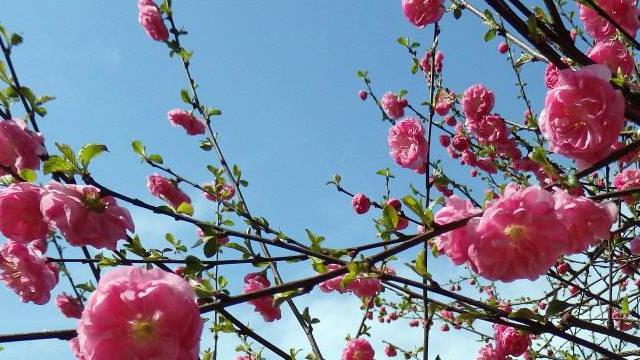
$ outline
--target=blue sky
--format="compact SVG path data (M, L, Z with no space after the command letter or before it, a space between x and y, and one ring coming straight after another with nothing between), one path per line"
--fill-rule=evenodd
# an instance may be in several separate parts
M228 159L240 165L251 186L245 192L250 209L291 235L303 240L305 227L327 236L326 246L341 247L374 240L373 215L356 216L350 208L350 200L324 184L333 173L342 174L344 187L380 199L384 191L382 178L374 172L388 166L397 177L392 184L392 193L399 197L409 192L408 183L423 184L423 178L392 164L385 141L388 123L383 123L376 107L357 98L361 83L355 75L357 69L368 69L377 93L407 89L409 101L417 105L428 96L422 77L410 75L410 59L395 40L404 35L429 45L433 29L416 30L403 17L399 2L362 0L319 2L293 0L224 2L175 0L176 21L190 31L184 45L195 52L192 63L203 103L222 109L224 115L213 123ZM179 90L186 85L178 60L167 57L167 47L148 38L137 23L137 1L75 0L48 2L25 0L4 3L0 22L14 32L22 33L26 42L15 50L14 58L23 83L41 94L51 94L58 98L48 106L49 116L39 121L50 148L54 141L68 143L75 148L92 141L106 144L112 152L93 162L95 176L105 185L155 203L145 191L146 176L151 172L130 151L130 141L141 139L150 151L161 153L169 167L201 183L209 179L204 165L215 163L213 153L202 153L194 139L167 124L166 111L181 106ZM497 53L498 41L483 43L484 26L468 12L458 21L447 13L442 24L441 48L445 54L445 84L459 93L474 83L483 82L497 93L496 110L511 120L521 122L524 106L516 97L514 76L506 65L506 57ZM355 332L360 315L355 297L315 294L300 302L323 320L316 333L329 359L337 359L346 334ZM42 307L22 304L12 292L0 287L0 333L74 327L74 322L62 318L52 302ZM147 245L162 244L163 234L170 231L187 242L195 241L192 228L132 208L137 230ZM265 327L249 306L240 305L230 310L285 348L306 346L303 338L288 314L280 323ZM42 353L53 359L72 359L65 343L59 340L6 345L0 358L20 360ZM473 357L480 345L465 333L451 332L444 338L436 331L433 354L440 352L445 359ZM380 327L372 333L381 358L381 338L410 347L420 344L420 332L400 324ZM530 79L529 94L538 112L543 100L542 64L526 67L525 78ZM432 272L442 280L464 270L452 267L446 259L438 259ZM212 207L192 191L199 218L212 217ZM446 170L462 182L469 182L468 171L450 162ZM232 358L235 339L225 336L220 358ZM88 278L88 271L74 267L80 281ZM285 279L299 277L300 271L284 270ZM434 149L435 158L448 159L437 144ZM225 270L236 274L252 271L250 267ZM532 283L520 282L509 286L515 291ZM68 288L63 278L54 295ZM208 345L206 333L202 348ZM224 256L236 256L230 250ZM312 274L306 266L303 274Z

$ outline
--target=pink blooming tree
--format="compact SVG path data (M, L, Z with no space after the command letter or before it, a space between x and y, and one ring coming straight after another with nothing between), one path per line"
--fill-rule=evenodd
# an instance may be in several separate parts
M388 125L387 141L394 172L410 172L422 185L393 189L400 197L391 197L389 168L377 172L385 178L383 196L348 188L337 174L327 183L346 199L336 206L352 206L355 215L372 217L377 236L331 248L323 245L324 237L307 230L307 239L293 238L254 213L242 190L249 185L238 167L229 165L212 120L222 112L206 103L190 65L194 54L182 44L186 33L171 1L139 0L139 23L148 37L178 59L188 82L179 95L185 107L168 111L168 125L183 128L215 161L205 183L190 179L136 139L132 141L133 152L148 168L147 189L159 201L145 202L109 186L109 178L97 178L90 165L108 146L91 142L75 150L58 138L54 148L39 124L50 96L39 96L22 82L12 54L23 38L0 26L0 79L5 88L0 93L0 231L4 237L0 250L0 279L27 307L45 304L54 296L60 317L78 319L76 328L0 335L0 343L57 339L67 342L76 359L156 359L168 360L219 359L220 333L235 333L239 340L236 359L327 359L313 329L323 316L299 307L299 297L355 297L361 306L335 310L360 314L357 330L333 329L345 336L342 360L368 360L395 357L410 359L439 358L430 349L430 332L462 331L470 343L477 341L477 359L622 359L640 356L640 316L639 163L640 83L634 54L640 45L634 38L640 23L633 0L586 0L574 5L560 0L546 0L534 6L515 0L488 0L474 4L460 0L398 0L398 10L431 41L422 44L401 36L397 42L408 52L413 74L423 77L426 96L399 91L376 92L367 70L356 73L364 84L357 97L374 105ZM449 88L445 57L440 49L440 23L456 22L464 12L488 27L483 39L501 38L498 50L506 59L505 76L514 76L523 119L509 119L498 112L508 96L482 85L482 74L470 73L467 89ZM166 235L171 248L156 249L135 233L134 207L156 214L160 220L189 224L196 235L190 244ZM284 313L292 314L309 344L287 344L269 340L240 317L242 311L256 311L274 334L285 330L279 322ZM404 320L413 348L370 336L372 327ZM543 103L532 103L521 71L535 62L547 65L533 80L548 89ZM194 196L202 196L216 205L216 211L207 218L194 217ZM433 270L433 257L446 257L458 276ZM242 280L232 284L220 274L230 265L243 270ZM306 271L285 272L290 262L302 263ZM86 264L86 273L71 272L70 263ZM67 247L80 248L84 257L68 257ZM450 176L454 169L467 169L470 177ZM58 291L59 281L68 281L71 292ZM235 219L247 223L248 230L233 225ZM446 148L441 158L433 150L438 145ZM92 279L80 285L74 280L87 275Z

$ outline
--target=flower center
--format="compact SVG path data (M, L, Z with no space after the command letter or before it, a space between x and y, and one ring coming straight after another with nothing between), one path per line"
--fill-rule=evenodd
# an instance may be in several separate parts
M152 322L143 320L136 320L131 322L131 334L135 340L142 342L146 342L152 339L154 330Z
M523 238L526 234L526 227L522 225L516 225L514 224L507 226L503 232L513 240L519 240Z
M106 209L106 205L102 200L97 194L87 194L83 196L82 201L83 205L89 209L96 212L102 212Z

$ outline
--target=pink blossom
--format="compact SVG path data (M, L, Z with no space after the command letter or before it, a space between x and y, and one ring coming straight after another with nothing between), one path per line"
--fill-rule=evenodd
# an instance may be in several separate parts
M360 298L371 298L376 296L381 290L381 284L380 279L372 277L366 276L359 276L349 283L347 287L353 293Z
M630 250L631 254L635 256L640 255L640 237L636 237L630 241Z
M472 133L474 133L480 142L484 145L497 145L506 141L508 135L505 121L498 115L487 115L480 118L466 118L466 125Z
M371 345L366 339L362 338L358 338L349 340L342 354L342 360L373 360L375 355L375 351Z
M366 91L362 90L361 89L358 93L359 98L363 101L367 99L368 95L368 93Z
M387 344L387 345L384 350L386 356L389 357L396 357L397 355L397 351L395 347L393 345Z
M508 52L509 47L506 42L502 42L498 45L498 49L499 53L504 54Z
M598 203L585 197L575 197L563 190L558 189L554 194L556 214L567 230L569 235L567 244L566 253L577 253L586 250L590 245L594 245L600 240L608 240L610 237L610 231L611 227L617 218L617 208L615 204L611 202Z
M631 189L640 188L640 170L634 169L626 169L619 173L614 177L613 184L616 189L620 191ZM636 193L623 197L624 201L628 203L634 203L638 197Z
M89 359L80 349L79 341L77 336L68 341L69 345L69 346L76 360L89 360Z
M126 238L127 230L134 232L134 225L128 210L118 205L115 198L108 196L101 196L99 189L92 186L64 185L54 181L45 187L46 191L42 198L40 208L46 221L61 232L71 245L78 246L91 245L97 248L106 248L115 251L117 240Z
M204 193L205 198L211 201L217 202L218 201L227 201L233 198L236 192L236 188L232 185L224 183L224 181L217 180L216 182L214 182L201 185L207 192Z
M504 354L504 355L519 356L523 354L531 344L531 340L529 334L520 331L512 327L500 324L494 324L493 327L496 344L496 352Z
M320 283L319 287L322 292L328 293L333 291L337 291L344 294L347 290L342 288L341 285L344 276L338 276ZM325 267L327 267L327 271L333 271L339 269L341 266L337 264L329 264Z
M596 64L583 67L576 71L566 69L560 72L560 78L556 87L548 91L545 101L545 108L542 112L539 119L539 127L543 134L549 141L551 151L587 163L596 161L609 153L624 125L624 99L619 91L615 90L609 82L610 71L605 65Z
M279 320L281 317L281 312L279 306L274 306L274 297L270 295L247 301L255 307L255 311L260 313L266 322L271 322L275 320ZM260 273L249 273L244 278L244 282L243 293L250 293L270 287L270 282L265 276Z
M99 360L116 359L163 359L192 360L198 358L200 337L203 325L193 290L185 280L175 274L157 269L148 270L129 266L124 266L112 270L103 276L99 282L96 291L90 296L78 325L78 350L89 359Z
M634 38L637 30L640 25L638 18L640 12L635 5L635 1L631 0L595 0L595 3L603 10L628 34ZM614 25L604 18L599 16L596 11L587 5L579 4L579 8L580 18L584 24L584 30L588 33L598 42L605 40L616 35L616 29Z
M559 77L560 69L557 67L551 62L549 62L546 67L545 72L545 84L548 89L553 89L557 84L559 80Z
M367 212L369 210L371 203L369 199L365 194L359 193L355 195L354 195L352 199L352 206L354 210L357 214L363 214Z
M434 67L436 73L440 73L442 70L444 58L444 54L440 51L436 52L435 57L431 51L427 51L423 56L420 61L420 67L425 73L430 74ZM450 94L451 97L455 98L455 94ZM435 66L431 65L435 62Z
M591 48L587 54L594 62L605 65L610 69L613 74L617 73L619 68L624 75L629 75L633 72L635 65L634 60L625 46L621 41L612 39L599 42L592 48Z
M380 101L380 104L384 111L387 116L391 119L397 119L404 116L404 109L408 104L407 100L399 97L395 94L391 92L386 92Z
M471 239L466 225L441 235L436 238L436 245L438 249L449 257L454 264L459 265L469 261L468 253L468 249L471 243ZM474 207L470 201L462 199L455 195L446 198L446 205L435 214L434 221L441 226L479 213L481 210Z
M71 296L65 293L64 293L57 296L56 301L56 305L66 318L73 318L80 319L82 315L83 307L79 299Z
M54 288L58 281L58 268L53 264L48 262L41 252L30 246L9 240L0 247L0 279L4 284L10 288L21 298L22 302L32 302L41 306L50 300L50 291Z
M436 113L441 116L444 116L448 114L455 100L455 95L450 93L447 91L439 91L438 94L435 109Z
M627 320L628 315L624 314L619 310L615 307L612 311L612 319L614 320L614 324L616 328L620 331L627 331L633 328L633 323Z
M492 344L486 344L481 348L477 357L476 360L507 360L507 357L505 355L498 352L494 348Z
M191 199L187 194L180 190L174 182L158 174L153 174L149 176L148 175L147 188L152 195L160 198L168 202L175 210L183 203L191 204Z
M416 173L424 173L426 170L426 161L428 149L428 143L424 134L424 129L420 121L414 118L407 118L398 122L394 126L389 129L388 136L388 144L390 148L390 154L397 164L405 168L413 169Z
M179 126L183 127L186 131L188 135L197 135L205 133L205 125L202 120L199 119L190 113L184 110L180 109L175 109L168 112L168 118L170 123L175 127Z
M490 113L493 108L495 102L495 98L493 92L481 84L477 84L471 86L465 90L462 100L463 111L466 118L479 119Z
M140 1L138 6L139 10L138 21L148 36L157 41L166 41L169 36L168 30L164 23L162 16L157 6L151 1Z
M480 275L490 280L500 280L506 282L524 278L532 280L545 273L555 262L557 258L567 246L568 233L556 215L554 209L555 202L553 196L538 186L533 186L523 189L514 184L508 184L502 197L490 203L480 219L472 219L468 225L473 239L468 251L471 268Z
M24 121L17 119L0 121L0 165L9 168L13 171L18 173L23 170L28 169L37 170L40 166L40 157L46 153L43 144L44 140L41 135L28 129ZM8 174L5 170L0 169L0 175Z
M13 184L0 192L0 230L4 236L14 241L23 242L27 242L45 239L48 232L48 225L44 220L40 208L40 202L43 192L41 188L26 182Z
M402 0L402 6L405 17L414 25L420 28L422 28L427 25L438 22L442 17L445 11L443 0Z

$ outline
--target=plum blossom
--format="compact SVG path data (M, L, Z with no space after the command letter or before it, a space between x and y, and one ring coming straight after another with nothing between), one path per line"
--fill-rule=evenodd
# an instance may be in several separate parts
M371 345L366 339L362 338L358 338L349 340L342 354L342 360L373 360L375 355L375 351Z
M164 200L170 204L173 208L177 209L182 203L186 203L190 204L191 200L189 196L177 187L177 185L172 181L158 174L153 174L147 177L147 188L151 194Z
M44 139L39 133L36 133L27 128L25 122L19 119L12 119L8 120L0 121L0 165L7 168L16 173L26 169L37 170L40 166L40 157L44 155L46 151L43 145ZM0 168L0 175L8 174L5 170Z
M168 112L168 118L170 123L175 127L180 126L184 128L188 135L199 135L205 133L205 125L202 120L199 119L187 111L180 109L175 109Z
M200 338L203 326L193 289L186 281L177 275L157 269L148 270L130 266L123 266L110 271L101 278L96 289L89 298L77 328L77 352L88 359L96 360L119 359L163 359L192 360L198 358Z
M640 21L638 18L640 11L636 6L634 0L595 0L594 2L603 10L628 34L634 38L637 30L640 25ZM588 33L598 42L603 41L616 35L616 27L606 19L602 17L593 9L587 5L583 4L578 4L580 18L584 24L584 30Z
M590 164L606 156L611 150L611 146L615 144L618 136L624 125L624 100L620 92L609 83L610 70L605 66L600 64L586 66L575 71L569 69L561 70L558 83L554 88L548 91L545 101L545 107L539 118L539 126L542 133L549 141L551 151L577 160L583 164Z
M80 319L83 311L83 306L78 298L69 295L64 293L57 296L56 301L56 305L66 318L73 318Z
M519 356L523 354L531 344L531 340L530 335L512 327L500 324L494 324L493 326L495 342L496 342L496 352L506 355Z
M352 206L354 210L357 214L363 214L367 212L369 210L371 203L369 199L365 194L360 193L353 195L352 202Z
M524 278L532 280L543 274L555 263L558 256L567 248L568 232L557 217L554 209L555 203L553 196L538 186L533 186L523 189L514 184L509 184L506 188L503 196L489 204L481 218L471 219L468 226L473 240L468 251L471 268L477 273L490 280L500 280L506 282Z
M274 297L270 295L248 301L255 307L255 311L261 314L265 322L272 322L281 318L281 314L280 307L274 305ZM246 275L245 274L243 292L246 293L250 293L267 288L271 285L269 280L261 273L251 273Z
M426 170L426 163L428 148L428 143L425 137L424 129L420 121L414 118L407 118L398 122L388 130L388 144L390 148L390 154L397 164L405 168L411 169L418 173L424 173Z
M4 236L14 241L26 243L32 241L45 239L48 232L48 225L44 219L40 209L40 203L43 192L41 188L26 182L13 184L0 192L0 230Z
M422 28L427 25L437 22L441 19L445 11L443 0L402 0L402 7L405 17L414 25L420 28Z
M634 59L633 58L625 46L620 40L611 40L607 40L596 43L594 47L589 50L587 56L597 63L605 65L610 69L613 74L617 73L619 68L623 75L629 75L633 72L635 65Z
M441 235L436 238L436 245L438 249L449 257L454 264L461 265L469 260L468 253L468 249L471 243L471 239L467 229L467 225L461 227ZM435 214L434 221L440 225L444 225L480 213L481 210L474 207L470 201L462 199L455 195L446 198L446 205Z
M100 190L94 186L64 185L54 181L47 185L40 206L44 219L52 226L60 231L71 245L78 246L91 245L97 248L105 248L115 251L117 240L126 238L127 230L134 231L134 225L128 210L118 205L115 198L108 196L101 196Z
M631 189L640 188L640 170L634 169L626 169L614 176L613 183L614 187L619 191L627 190ZM637 200L638 194L631 194L623 197L624 201L628 203L633 203Z
M387 116L391 119L396 119L400 118L404 116L404 108L409 105L406 99L402 98L391 92L386 92L380 101L380 104L384 111Z
M466 89L461 102L463 107L464 114L466 118L479 119L489 114L493 108L495 102L495 98L493 92L481 84L475 84Z
M54 264L47 262L47 260L40 251L31 246L9 240L0 247L0 279L4 284L10 288L21 298L22 302L32 302L39 305L47 303L50 299L50 291L54 288L58 281L58 269Z
M154 40L159 41L166 41L169 36L168 30L164 23L162 16L157 6L151 0L145 0L139 2L138 6L139 10L138 21L148 36Z

